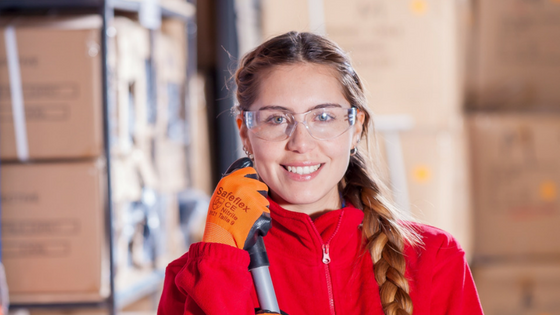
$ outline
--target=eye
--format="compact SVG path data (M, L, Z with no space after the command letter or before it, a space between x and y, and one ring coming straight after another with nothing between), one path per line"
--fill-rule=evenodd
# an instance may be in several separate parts
M287 120L285 116L280 114L272 114L274 115L270 115L266 120L267 123L278 125L279 124L285 123Z
M274 116L276 117L272 117L271 121L276 124L280 124L284 122L285 121L285 117L279 116Z
M315 120L319 121L320 122L326 122L335 119L335 117L327 112L322 112L317 115L316 114Z

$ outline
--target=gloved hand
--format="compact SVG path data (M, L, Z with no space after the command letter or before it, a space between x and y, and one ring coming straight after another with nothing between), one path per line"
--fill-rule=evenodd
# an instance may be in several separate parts
M265 236L271 226L271 222L268 199L266 199L268 188L264 183L258 180L256 170L252 167L246 167L235 171L221 179L211 197L203 239L204 242L219 243L225 244L246 250L252 247L256 242L258 235Z

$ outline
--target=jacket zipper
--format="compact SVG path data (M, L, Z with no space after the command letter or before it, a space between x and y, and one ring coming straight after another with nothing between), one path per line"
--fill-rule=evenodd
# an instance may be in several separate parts
M332 315L335 315L334 300L334 298L332 290L332 283L329 265L330 261L329 250L329 244L328 243L322 245L323 249L323 258L322 260L325 266L326 277L329 300L330 311Z
M331 275L329 265L331 263L330 252L330 243L340 228L344 211L342 211L338 221L336 229L326 243L323 243L321 236L316 227L313 221L309 218L314 229L316 233L321 241L322 245L322 261L325 267L325 273L327 285L327 289L329 300L330 311L331 315L335 315L334 300Z

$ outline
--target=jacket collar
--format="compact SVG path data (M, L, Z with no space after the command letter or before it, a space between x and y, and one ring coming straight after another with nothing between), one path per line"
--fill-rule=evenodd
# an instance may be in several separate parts
M272 221L272 228L268 233L272 236L263 238L267 244L267 251L279 253L290 256L294 259L309 261L310 256L312 261L322 262L323 246L328 244L331 258L334 264L344 262L363 251L362 237L360 225L363 220L363 212L350 204L341 209L330 211L313 220L307 214L286 210L269 198Z

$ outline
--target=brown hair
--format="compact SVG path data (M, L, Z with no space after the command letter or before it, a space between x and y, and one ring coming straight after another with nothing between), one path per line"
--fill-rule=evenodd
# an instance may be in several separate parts
M408 282L405 276L406 263L403 251L405 243L416 244L420 242L416 233L400 219L398 213L382 195L379 181L368 171L364 157L358 153L351 156L349 166L339 185L345 199L364 211L364 218L362 230L366 245L374 263L374 273L379 286L381 301L386 315L412 314L413 309ZM352 67L348 56L339 46L324 37L312 33L289 32L268 40L246 55L242 59L234 77L237 85L237 97L240 109L247 110L255 101L258 96L260 75L275 66L294 64L304 62L326 65L334 69L343 88L344 95L347 100L365 114L364 126L361 137L367 137L371 122L371 117L361 80Z

